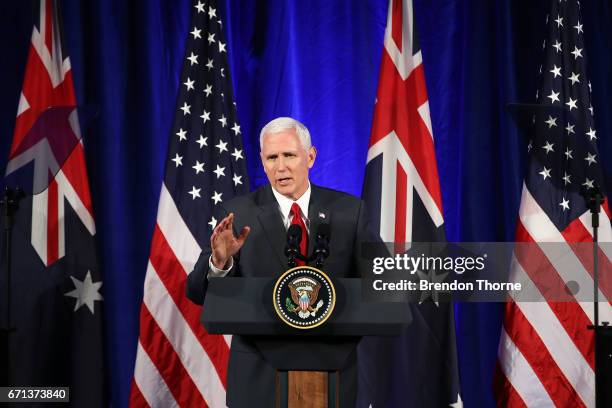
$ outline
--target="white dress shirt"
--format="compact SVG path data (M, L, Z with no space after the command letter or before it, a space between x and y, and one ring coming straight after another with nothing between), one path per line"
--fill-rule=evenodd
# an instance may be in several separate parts
M297 203L301 211L301 215L307 230L309 233L310 227L308 216L308 211L311 194L311 187L309 182L307 189L303 195L296 201L286 197L278 192L272 187L272 191L279 207L282 218L283 224L286 230L288 229L292 221L291 208L294 202ZM208 278L213 277L223 277L227 275L233 266L233 257L230 258L226 269L220 269L214 266L212 262L212 253L209 259L209 267Z

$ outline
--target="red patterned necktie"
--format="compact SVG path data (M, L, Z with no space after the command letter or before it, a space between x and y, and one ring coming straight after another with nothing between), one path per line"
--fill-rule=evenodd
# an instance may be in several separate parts
M291 225L299 225L302 231L300 245L300 252L303 256L307 257L308 236L306 227L301 216L300 206L295 202L292 205L290 212L290 215L292 215ZM304 261L296 259L296 263L299 267L305 265Z

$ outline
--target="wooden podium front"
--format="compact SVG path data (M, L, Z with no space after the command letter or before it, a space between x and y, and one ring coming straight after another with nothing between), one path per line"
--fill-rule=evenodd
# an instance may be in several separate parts
M333 381L330 388L330 377L336 377L339 372L303 371L277 372L275 408L326 408L330 406L339 406L338 396L339 394L338 385L338 381Z

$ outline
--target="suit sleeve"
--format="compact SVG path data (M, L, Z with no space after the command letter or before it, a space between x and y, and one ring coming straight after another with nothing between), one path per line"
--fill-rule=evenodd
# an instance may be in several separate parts
M208 262L210 255L210 250L208 247L208 251L204 250L202 251L194 268L189 274L187 278L186 294L189 299L196 304L201 305L203 304L206 291L207 290L208 282L207 276L209 267L208 266Z
M196 304L201 305L203 304L208 285L209 259L212 252L209 241L202 247L202 251L193 269L187 278L186 295L190 300ZM227 276L235 275L238 269L238 264L239 254L235 254L234 259L233 266ZM219 211L215 213L215 217L220 220L226 217L229 212L225 208L221 207ZM236 234L235 229L233 234Z

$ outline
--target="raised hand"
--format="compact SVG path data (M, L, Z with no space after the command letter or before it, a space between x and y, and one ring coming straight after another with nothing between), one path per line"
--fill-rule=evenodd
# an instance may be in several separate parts
M250 227L247 226L243 227L238 236L234 236L233 227L234 214L230 213L227 217L220 221L214 230L210 238L210 242L212 251L212 264L219 269L224 269L229 259L240 250L250 232Z

